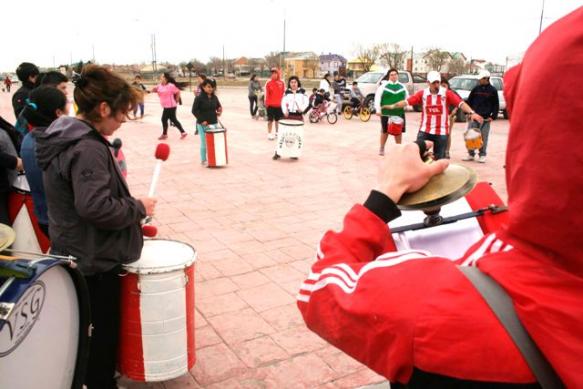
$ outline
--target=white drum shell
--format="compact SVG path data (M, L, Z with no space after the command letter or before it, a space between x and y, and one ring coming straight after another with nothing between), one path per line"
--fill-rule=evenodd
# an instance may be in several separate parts
M279 125L276 150L277 154L282 157L299 158L302 154L304 139L304 129L303 122L294 120L280 120Z

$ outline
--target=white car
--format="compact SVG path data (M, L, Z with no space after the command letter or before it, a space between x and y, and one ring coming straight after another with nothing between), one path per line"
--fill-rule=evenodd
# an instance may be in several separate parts
M467 101L470 93L473 88L478 85L479 81L478 75L460 75L449 80L450 88L456 91L464 101ZM508 119L508 115L503 90L504 86L503 79L497 76L490 76L490 83L498 90L499 104L499 109L505 119ZM456 117L456 121L460 122L465 120L465 115L459 109Z
M374 97L381 80L386 74L388 70L371 71L364 74L355 80L358 82L358 86L365 98L365 105L368 105L372 112L374 113ZM406 86L409 95L412 95L420 89L426 87L426 82L421 78L414 75L412 76L408 71L399 71L399 76L398 81ZM414 107L415 110L420 110L420 107Z

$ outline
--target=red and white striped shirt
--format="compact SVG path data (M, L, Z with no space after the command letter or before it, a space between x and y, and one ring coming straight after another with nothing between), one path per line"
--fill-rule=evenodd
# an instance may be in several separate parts
M419 91L407 99L408 105L417 105L422 104L422 110L421 125L419 130L430 134L439 135L448 135L449 131L448 112L447 107L452 105L458 107L463 103L462 99L450 90L440 87L437 94L432 94L429 88Z

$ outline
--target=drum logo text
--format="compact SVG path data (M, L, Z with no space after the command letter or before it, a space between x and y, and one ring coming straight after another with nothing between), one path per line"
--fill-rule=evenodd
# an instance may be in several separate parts
M0 333L0 358L10 354L26 337L32 329L39 316L44 304L46 293L45 284L41 281L37 281L27 289L23 296L19 300L12 310L10 315L4 324Z

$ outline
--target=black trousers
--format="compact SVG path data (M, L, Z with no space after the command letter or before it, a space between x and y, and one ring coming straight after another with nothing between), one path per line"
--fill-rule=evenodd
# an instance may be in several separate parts
M11 224L9 220L8 204L8 200L9 192L7 191L0 191L0 223L10 226Z
M177 107L172 107L174 108L164 108L163 111L161 120L162 122L163 130L163 134L165 135L167 134L168 126L168 120L170 120L177 129L182 133L184 133L184 130L181 124L177 119L176 114Z
M250 112L251 116L255 116L258 110L258 100L257 96L248 96L250 107Z
M114 377L116 366L119 337L120 315L120 284L119 269L116 268L108 272L85 277L88 287L90 300L92 324L93 327L85 383L88 389L112 389L117 387Z

